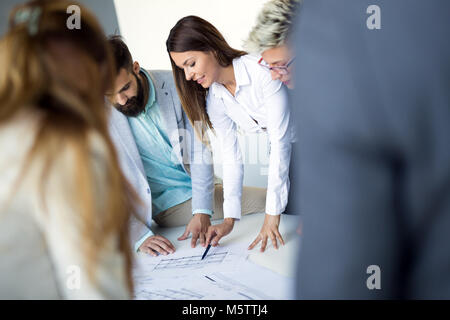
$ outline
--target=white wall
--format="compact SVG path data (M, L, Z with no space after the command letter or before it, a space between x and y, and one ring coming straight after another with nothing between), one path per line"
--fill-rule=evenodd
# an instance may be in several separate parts
M121 33L131 52L134 60L139 62L142 67L148 69L171 69L170 61L165 44L171 28L175 25L178 20L187 15L196 15L212 23L222 34L230 45L237 49L242 49L243 42L247 37L256 20L258 14L266 0L114 0ZM257 138L249 136L241 137L242 154L247 160L244 169L244 185L263 187L267 187L267 157L263 154L267 148L267 140L265 134ZM215 163L220 163L221 159L220 153L213 144ZM220 176L222 171L220 165L215 165L215 173ZM255 139L260 142L256 148L254 144Z
M197 15L213 24L223 35L229 44L237 49L242 49L242 43L256 21L256 17L266 0L114 0L121 33L130 49L135 60L139 61L144 68L151 69L170 69L170 63L165 44L171 28L175 25L178 20L187 15Z

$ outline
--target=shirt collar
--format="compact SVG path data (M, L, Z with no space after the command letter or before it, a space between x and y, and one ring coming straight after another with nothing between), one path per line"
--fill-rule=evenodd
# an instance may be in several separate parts
M141 68L140 67L140 72L142 72L145 76L147 78L149 87L148 98L145 108L145 113L147 113L150 108L155 104L156 98L156 93L154 85L149 75L145 69Z
M250 78L245 64L241 56L237 58L233 59L232 64L233 62L234 76L235 74L236 84L236 89L235 94L239 91L240 87L251 84L250 79ZM218 83L214 82L211 87L213 92L214 96L219 97L223 97L223 95L227 89L222 85Z

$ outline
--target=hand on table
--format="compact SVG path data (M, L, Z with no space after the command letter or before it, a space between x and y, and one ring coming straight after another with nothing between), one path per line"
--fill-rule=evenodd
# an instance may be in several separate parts
M166 255L175 252L175 248L171 242L169 240L162 236L158 235L154 235L149 237L143 242L139 248L139 251L149 254L152 256L156 256L160 254Z
M211 224L210 220L210 216L208 214L196 213L186 227L184 232L178 239L179 241L187 239L190 233L192 233L191 248L195 248L198 239L201 245L205 247L206 243L205 238L208 228Z
M267 244L268 238L270 238L274 247L278 249L277 237L280 242L283 246L285 244L283 239L281 235L278 230L280 219L280 215L272 215L266 214L264 222L260 232L254 241L250 245L248 248L250 250L254 248L262 240L261 248L261 252L265 251Z
M231 232L233 228L234 224L234 219L232 218L225 218L223 222L219 224L209 226L206 236L206 245L207 245L211 244L213 247L217 246L220 239Z

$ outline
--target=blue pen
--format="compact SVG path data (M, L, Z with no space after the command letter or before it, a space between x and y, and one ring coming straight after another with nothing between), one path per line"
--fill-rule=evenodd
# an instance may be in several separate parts
M202 260L203 260L211 247L211 244L209 244L206 249L201 259Z

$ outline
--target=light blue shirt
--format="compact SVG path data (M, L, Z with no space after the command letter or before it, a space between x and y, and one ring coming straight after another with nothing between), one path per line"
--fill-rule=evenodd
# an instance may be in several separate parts
M149 96L144 111L136 117L128 117L128 121L141 157L146 175L150 188L152 196L152 208L153 216L157 214L192 198L192 187L191 178L184 169L173 152L173 148L169 138L165 129L164 120L161 116L160 107L156 99L156 94L154 85L150 77L146 71L141 68L141 72L146 76L149 86ZM205 213L212 215L213 211L205 209L196 209L193 213Z
M149 97L144 111L136 117L129 117L128 121L141 157L148 182L149 183L152 196L152 212L155 215L172 207L191 199L192 193L191 179L182 166L176 159L175 155L172 153L173 149L165 129L164 122L161 117L160 108L156 99L155 88L146 70L140 69L147 79L149 84Z

